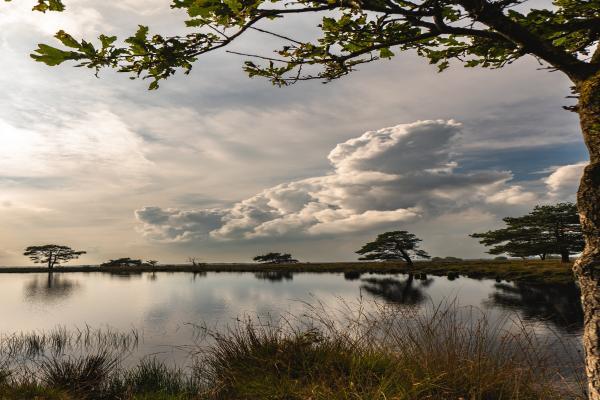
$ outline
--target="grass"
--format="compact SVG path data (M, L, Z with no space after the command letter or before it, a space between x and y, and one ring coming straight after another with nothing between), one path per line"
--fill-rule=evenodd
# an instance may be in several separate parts
M163 272L265 272L276 272L351 273L402 273L411 272L453 277L464 276L475 278L486 278L515 281L548 282L556 283L573 282L572 263L562 263L558 260L465 260L443 261L416 262L410 270L404 262L349 262L327 263L267 264L207 264L198 266L186 265L162 265L154 267L143 266L137 267L111 267L107 268L95 266L61 267L54 268L54 272L103 272L115 274L120 273ZM2 267L0 273L31 273L48 272L47 268L35 267Z
M45 355L58 355L68 352L98 350L109 350L125 353L137 348L140 338L138 332L134 329L128 332L118 332L109 328L103 329L94 329L88 326L83 329L73 329L69 330L60 326L48 332L31 332L8 335L0 335L0 360L18 357L33 358Z
M507 330L504 323L493 324L479 311L450 304L417 313L414 309L378 306L373 312L359 304L346 307L342 313L345 317L332 318L333 312L322 307L311 307L305 314L272 323L249 319L240 321L223 332L204 331L212 340L194 349L190 355L195 361L188 369L170 367L154 358L143 359L133 368L123 368L114 353L98 352L76 356L59 355L43 357L23 374L8 372L0 382L0 399L95 400L113 399L166 400L431 400L493 400L584 399L584 392L577 378L581 370L581 360L566 361L555 359L558 343L539 338L533 331L517 323L518 329Z

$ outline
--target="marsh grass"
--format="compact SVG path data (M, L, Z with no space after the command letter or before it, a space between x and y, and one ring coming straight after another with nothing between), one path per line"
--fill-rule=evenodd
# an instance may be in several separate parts
M223 330L200 328L207 341L188 349L194 362L186 369L172 367L154 358L145 358L132 368L123 368L112 353L94 353L77 357L53 356L42 359L25 379L10 374L0 386L0 399L123 399L170 400L189 399L212 400L429 400L474 400L583 399L583 383L579 382L582 360L558 358L557 347L567 345L541 336L517 319L491 322L484 312L471 308L463 308L451 302L421 310L360 302L356 304L341 303L336 309L319 304L307 304L305 313L285 317L277 321L245 318ZM18 397L25 392L32 397Z
M68 329L62 325L52 330L45 332L29 332L0 336L0 359L7 359L19 357L34 358L45 355L60 355L66 352L98 350L104 349L122 353L126 353L136 349L140 340L140 333L134 329L127 332L119 332L109 328L98 329L87 326L83 328Z
M309 306L302 323L295 318L285 319L276 325L242 321L225 333L211 333L216 344L207 348L202 373L207 380L211 398L220 399L415 399L462 399L477 400L500 399L574 399L582 397L582 387L577 377L581 360L556 360L556 346L564 346L556 341L541 338L519 321L491 323L484 313L472 308L463 308L451 303L428 309L424 314L413 309L381 306L368 313L362 306L347 306L345 318L334 318L322 307Z

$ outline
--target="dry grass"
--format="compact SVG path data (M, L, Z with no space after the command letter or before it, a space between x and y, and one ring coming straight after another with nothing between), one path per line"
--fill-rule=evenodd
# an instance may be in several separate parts
M26 378L8 374L0 386L0 399L70 399L223 400L482 400L584 399L583 386L578 380L582 360L556 359L558 343L538 336L518 321L508 324L501 322L491 323L484 313L471 308L462 308L453 303L428 308L424 313L411 308L359 303L341 305L335 309L307 305L306 314L288 317L276 323L246 318L222 332L204 331L211 340L190 354L196 361L190 370L169 367L154 359L144 359L137 367L122 369L117 359L106 353L95 353L78 357L59 357L43 358Z
M443 261L430 261L416 262L410 270L404 262L347 262L325 263L271 264L208 264L195 266L191 265L161 265L154 267L128 267L106 268L94 266L70 267L58 267L53 270L57 273L84 272L129 273L156 272L193 272L197 273L216 272L283 272L290 273L299 272L332 273L405 273L410 272L455 277L459 275L475 278L485 278L522 281L555 282L573 282L572 263L562 263L558 260L461 260ZM22 267L14 268L0 267L0 273L34 273L47 272L47 269L38 267Z

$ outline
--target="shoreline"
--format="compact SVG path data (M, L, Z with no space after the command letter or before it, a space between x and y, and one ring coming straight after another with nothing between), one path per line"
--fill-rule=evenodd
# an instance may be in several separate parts
M401 273L428 274L436 276L447 276L453 278L461 276L478 279L486 278L513 281L520 281L562 283L574 282L573 274L571 270L572 263L562 263L558 260L549 260L545 261L535 260L466 260L462 261L418 261L410 268L403 262L339 262L317 263L273 264L236 263L227 264L181 265L172 264L158 265L153 267L148 265L127 267L75 266L55 267L51 272L45 267L0 267L0 274L17 273L101 273L118 274L156 272L186 272L190 273L221 272L247 272L252 273L263 272L320 273L371 273L388 274Z

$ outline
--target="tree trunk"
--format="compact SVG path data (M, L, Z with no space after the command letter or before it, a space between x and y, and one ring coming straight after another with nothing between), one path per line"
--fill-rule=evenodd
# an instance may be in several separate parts
M584 326L583 343L586 355L586 371L588 379L589 400L600 400L600 71L594 75L576 86L580 96L577 108L585 143L589 151L590 157L590 164L585 168L578 192L577 203L585 241L585 247L581 257L576 261L573 268L581 289L582 303L584 315Z
M407 252L402 249L399 249L402 255L402 256L409 266L412 266L413 264L413 263L410 257Z
M570 255L568 251L561 250L561 261L562 263L566 263L570 262Z

